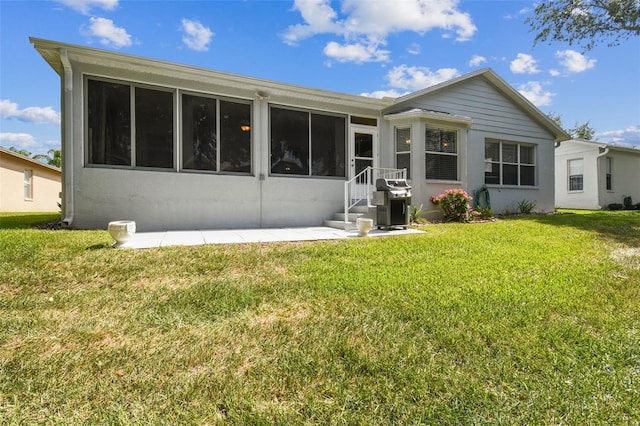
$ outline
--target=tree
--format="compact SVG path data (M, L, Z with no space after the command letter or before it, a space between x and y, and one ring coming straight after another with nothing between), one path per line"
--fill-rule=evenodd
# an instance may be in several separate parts
M589 121L584 122L586 123L580 124L576 123L574 127L569 129L564 128L561 115L550 112L546 115L550 119L560 127L564 129L572 138L577 139L592 140L595 134L595 130L589 125Z
M12 146L8 148L10 151L15 152L19 154L27 157L31 157L31 152L28 151L23 149L18 149Z
M538 3L534 10L536 15L526 20L532 32L537 32L533 45L539 42L566 42L570 45L579 44L586 50L590 50L597 44L606 40L608 46L615 46L634 36L640 36L640 0L551 0Z
M46 155L42 154L34 155L33 158L39 161L46 162L46 164L54 166L60 168L62 160L61 157L61 150L53 149L49 149Z

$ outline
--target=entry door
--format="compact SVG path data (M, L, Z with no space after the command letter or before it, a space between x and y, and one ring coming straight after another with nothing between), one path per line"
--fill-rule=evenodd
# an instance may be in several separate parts
M376 167L377 141L377 129L364 126L351 126L350 149L350 178L354 177L368 166Z

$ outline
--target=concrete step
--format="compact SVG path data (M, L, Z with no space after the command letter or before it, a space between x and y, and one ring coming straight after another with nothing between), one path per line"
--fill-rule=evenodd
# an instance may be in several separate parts
M348 216L348 221L351 222L356 222L357 219L361 217L365 217L367 215L364 213L355 213L351 212ZM345 217L345 213L340 212L342 213L335 213L332 219L332 220L343 221L344 221Z
M342 220L326 220L323 222L323 226L346 230L353 230L357 229L356 223L354 222L348 222L346 223Z

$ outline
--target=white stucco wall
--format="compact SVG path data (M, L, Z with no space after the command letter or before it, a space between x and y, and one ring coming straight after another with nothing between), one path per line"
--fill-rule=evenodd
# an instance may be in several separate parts
M589 141L574 140L562 142L555 152L556 174L556 203L559 208L598 209L605 208L612 203L622 204L624 197L631 196L634 204L640 201L640 151L612 146L605 152L607 145ZM568 176L568 162L575 159L583 159L584 168L583 173L583 191L569 191ZM606 158L612 159L612 190L606 190Z

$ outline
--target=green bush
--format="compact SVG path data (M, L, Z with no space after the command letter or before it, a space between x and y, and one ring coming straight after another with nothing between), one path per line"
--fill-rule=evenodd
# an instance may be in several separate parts
M491 208L489 207L477 205L476 210L479 214L480 215L480 219L488 219L492 217L493 217L493 212Z
M429 197L432 203L441 207L446 221L466 222L470 220L470 214L472 211L470 205L472 199L464 190L458 189L453 190L447 190L443 193L439 195Z

